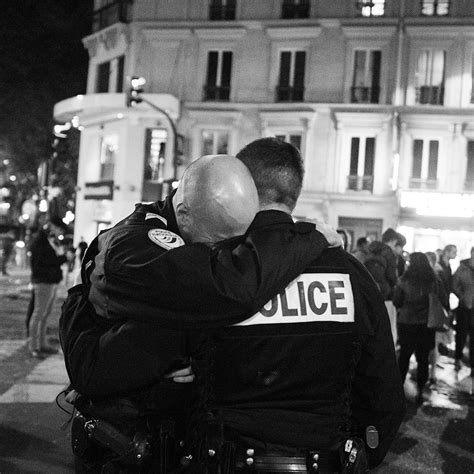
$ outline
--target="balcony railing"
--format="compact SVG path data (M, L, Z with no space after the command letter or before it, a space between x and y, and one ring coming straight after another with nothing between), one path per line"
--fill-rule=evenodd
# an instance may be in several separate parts
M368 191L373 192L373 176L369 175L364 176L352 175L348 175L347 190L362 191Z
M416 102L419 104L443 105L444 101L444 86L422 86L416 89Z
M118 22L127 23L130 21L130 15L132 0L116 0L93 12L92 27L92 31L96 32Z
M230 97L230 86L221 86L205 85L204 88L204 100L215 101L229 101Z
M351 103L378 103L379 101L380 87L370 87L360 86L358 87L351 87Z
M235 20L236 9L235 5L211 5L209 12L209 19L213 21L226 20Z
M304 100L304 87L288 86L276 86L276 102L300 102Z
M304 2L299 4L287 3L283 2L282 9L281 19L300 19L309 18L309 7L310 9L309 3Z
M409 185L411 189L437 189L438 184L438 180L436 179L430 179L414 178L410 178L410 182Z

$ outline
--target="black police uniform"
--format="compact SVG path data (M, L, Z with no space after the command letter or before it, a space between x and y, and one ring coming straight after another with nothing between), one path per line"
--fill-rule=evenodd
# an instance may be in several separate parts
M89 297L102 321L95 326L88 328L66 355L72 384L78 391L96 401L103 402L124 395L149 411L163 414L176 412L183 406L189 388L163 379L164 374L186 363L190 354L187 347L185 330L220 326L244 319L253 313L297 275L314 258L327 246L327 240L310 225L288 222L253 232L252 227L243 239L232 239L213 250L201 244L182 246L170 200L164 202L137 206L134 213L116 226L99 237L99 250L91 277L92 284ZM256 222L267 213L257 215Z
M339 448L348 437L357 436L364 439L367 427L374 426L378 432L379 442L376 448L367 450L371 468L380 463L388 450L405 413L405 402L403 388L396 362L389 321L382 296L364 266L341 248L328 249L282 292L266 304L256 315L245 321L213 333L207 358L197 361L198 371L209 375L201 383L200 410L206 415L207 427L197 427L198 443L207 437L209 443L197 452L210 453L223 464L269 471L284 470L289 473L298 462L307 463L311 472L313 455L324 472L338 469ZM291 220L290 216L280 213L279 223ZM272 226L278 222L273 215ZM261 219L260 225L269 224Z

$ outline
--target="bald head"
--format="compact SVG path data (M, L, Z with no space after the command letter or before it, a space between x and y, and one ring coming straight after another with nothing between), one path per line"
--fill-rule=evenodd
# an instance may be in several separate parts
M193 162L185 171L173 200L178 226L184 239L189 242L201 242L210 244L245 233L258 210L258 194L253 180L247 167L238 159L229 155L207 155Z

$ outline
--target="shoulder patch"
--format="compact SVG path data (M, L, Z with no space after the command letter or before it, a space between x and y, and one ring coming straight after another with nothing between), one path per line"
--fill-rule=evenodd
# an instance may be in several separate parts
M145 217L145 221L152 219L157 219L161 221L167 226L167 221L164 217L159 215L155 213L147 212Z
M165 249L170 250L184 245L184 242L182 238L176 234L168 230L156 228L148 231L148 236L152 242Z

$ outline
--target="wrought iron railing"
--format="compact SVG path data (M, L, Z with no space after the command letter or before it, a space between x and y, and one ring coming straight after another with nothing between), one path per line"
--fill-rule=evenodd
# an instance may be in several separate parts
M443 105L444 101L444 86L422 86L417 88L416 89L416 102L419 104Z
M371 87L360 86L356 87L351 87L351 103L378 103L379 101L380 87Z
M300 102L304 100L304 87L300 86L276 86L276 102Z
M223 86L205 85L204 88L204 100L213 101L229 101L230 97L230 86Z
M410 182L409 185L411 189L436 189L438 186L438 180L436 179L430 179L414 178L410 178Z
M347 190L362 191L368 191L373 192L373 176L371 175L362 176L354 175L348 175Z

